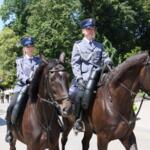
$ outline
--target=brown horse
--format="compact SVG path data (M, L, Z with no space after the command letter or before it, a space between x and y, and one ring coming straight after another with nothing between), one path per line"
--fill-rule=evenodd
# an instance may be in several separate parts
M133 130L135 126L136 118L134 112L132 108L135 96L140 89L146 92L150 92L150 59L149 52L146 52L133 56L115 68L110 72L105 80L104 84L98 88L95 97L89 107L88 110L84 110L83 119L85 123L85 131L84 136L82 142L82 150L88 150L89 146L89 142L94 132L97 136L97 146L98 150L107 150L108 144L111 140L119 139L124 146L126 150L137 150L136 139ZM61 140L63 149L64 150L67 139L68 134L72 128L73 122L71 119L64 119L64 124L65 122L66 127Z
M59 112L63 115L67 115L66 112L68 112L71 107L71 104L68 95L68 81L67 72L66 72L64 67L61 62L57 59L52 59L45 63L41 64L41 65L36 71L32 82L29 91L29 98L24 112L22 116L22 121L21 119L20 124L21 125L12 127L13 139L12 143L10 145L10 150L16 150L15 146L16 142L17 139L21 141L27 145L27 150L43 150L47 148L50 150L59 150L59 144L58 146L59 137L61 130L61 122L58 116Z

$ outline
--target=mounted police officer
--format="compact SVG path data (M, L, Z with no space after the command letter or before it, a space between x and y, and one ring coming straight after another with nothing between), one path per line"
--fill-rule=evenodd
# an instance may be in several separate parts
M100 63L102 62L106 64L110 64L111 60L104 51L103 45L95 40L96 30L95 24L95 20L91 18L87 18L89 19L86 19L81 22L81 26L82 32L84 36L82 40L78 41L75 42L73 48L72 53L71 64L73 73L75 77L69 90L69 93L72 99L75 99L76 106L75 107L75 111L76 121L74 125L74 128L79 131L82 131L84 127L83 128L84 125L82 121L81 104L83 100L85 109L87 109L89 105L93 95L93 92L96 88L96 83L98 82L100 75L101 70ZM83 104L82 107L83 109Z
M12 96L10 104L7 109L6 119L7 127L7 133L5 138L6 142L11 142L13 138L11 132L11 127L16 124L16 120L23 106L21 106L26 104L25 102L24 104L25 98L27 101L27 92L29 84L35 71L39 65L41 61L39 57L33 56L33 52L35 51L34 43L34 38L32 37L26 37L21 40L21 43L23 47L23 56L21 57L16 59L16 65L17 81L15 87L13 91L13 96Z

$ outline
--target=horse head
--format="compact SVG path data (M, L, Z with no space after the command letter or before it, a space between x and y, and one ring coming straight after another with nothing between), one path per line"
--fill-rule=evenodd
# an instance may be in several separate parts
M36 101L40 96L40 99L44 101L45 103L50 104L57 108L59 113L64 117L67 117L69 114L71 110L71 101L69 100L68 89L68 74L66 71L63 63L64 59L64 52L60 57L60 59L51 59L47 61L48 60L44 59L42 64L41 65L37 70L33 79L33 81L30 90L31 101Z
M49 97L53 100L60 111L60 112L62 116L66 116L70 114L69 113L71 109L71 101L69 100L68 89L68 75L63 65L62 66L62 62L56 59L54 60L50 60L48 64L47 71L47 85Z

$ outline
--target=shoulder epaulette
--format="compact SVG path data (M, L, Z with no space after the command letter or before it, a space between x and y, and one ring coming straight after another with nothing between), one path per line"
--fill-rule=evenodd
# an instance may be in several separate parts
M22 59L24 57L22 56L18 57L17 56L16 61L18 59Z
M34 56L34 59L38 60L41 59L39 56Z
M82 41L80 40L79 40L74 43L78 44Z
M23 56L19 56L21 57L17 57L16 60L17 61L19 61L23 59Z

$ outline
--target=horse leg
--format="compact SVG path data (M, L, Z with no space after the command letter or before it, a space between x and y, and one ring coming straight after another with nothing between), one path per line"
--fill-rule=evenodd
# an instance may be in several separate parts
M138 150L136 140L135 134L132 132L131 135L130 135L126 138L124 138L120 139L121 143L123 144L126 149L127 150Z
M82 149L84 150L88 150L89 148L89 143L92 136L92 132L90 131L85 131L82 141Z
M50 146L48 150L59 150L59 145L58 144L54 146Z
M34 144L32 145L27 145L27 150L43 150L45 149L41 149L41 146L36 144L37 145Z
M97 144L98 150L107 150L108 144L109 141L107 140L105 140L107 139L103 137L107 137L106 136L99 134L97 136Z
M4 98L2 98L2 103L4 103Z
M68 139L68 133L69 135L71 128L72 130L73 125L73 121L72 123L69 119L65 118L63 118L64 126L64 130L62 134L61 140L62 150L65 150L65 146Z
M14 137L12 141L10 144L10 150L16 150L16 146L15 148L16 143L16 139Z
M29 146L27 146L27 150L31 150L33 149Z

